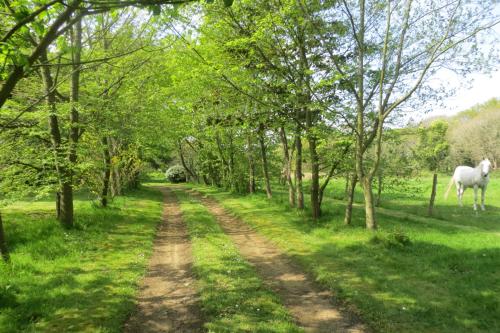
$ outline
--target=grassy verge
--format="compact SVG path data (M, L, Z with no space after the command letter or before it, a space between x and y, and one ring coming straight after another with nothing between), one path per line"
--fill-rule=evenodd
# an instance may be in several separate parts
M196 187L201 191L216 198L229 210L253 226L286 252L293 256L325 286L330 288L359 311L366 322L377 331L384 332L487 332L500 331L500 242L497 233L482 228L457 228L454 221L423 223L410 219L378 214L380 230L374 234L363 229L363 210L355 207L353 226L347 227L342 225L343 206L331 200L325 201L326 216L316 226L302 214L287 208L280 197L276 200L268 201L263 195L241 196L205 187Z
M192 242L195 273L199 279L200 291L203 311L206 317L205 327L211 332L302 332L293 323L291 318L276 296L264 287L253 268L243 259L231 241L222 231L215 219L201 203L188 197L185 193L178 191L177 195L181 201L181 206L184 218L187 223Z
M145 189L123 197L116 198L108 209L95 208L90 201L76 199L76 228L69 231L62 229L54 218L54 203L41 201L35 202L19 202L3 210L5 226L12 259L11 265L0 264L0 332L119 332L124 321L132 308L138 280L143 274L151 249L156 226L161 219L161 194L154 190Z

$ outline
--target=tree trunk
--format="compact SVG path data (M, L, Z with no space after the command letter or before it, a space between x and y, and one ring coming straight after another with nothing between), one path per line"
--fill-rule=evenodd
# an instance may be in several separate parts
M313 121L311 111L308 107L305 110L306 119L307 137L309 145L310 158L311 162L311 191L310 196L312 216L313 219L316 220L321 216L320 201L319 194L320 196L319 173L319 157L316 149L317 139L314 133Z
M309 134L308 143L309 141L309 146L311 162L311 201L312 217L314 220L318 219L321 215L320 203L319 198L319 158L316 149L316 138Z
M61 212L61 196L60 192L56 192L56 217L59 221L60 218Z
M73 46L73 61L71 79L71 91L70 98L71 102L70 123L69 150L70 172L72 177L73 171L73 167L77 160L77 146L80 134L79 123L79 113L76 105L79 100L79 87L80 73L82 29L81 20L78 20L74 27L72 36Z
M60 34L60 29L68 20L79 5L80 1L75 1L66 6L66 9L60 14L55 19L51 24L47 26L47 31L43 38L39 42L35 49L27 59L27 63L24 65L16 65L5 80L4 79L0 91L0 109L10 97L17 84L25 75L25 71L28 67L30 71L33 64L40 58L44 63L47 60L46 51L49 46ZM45 61L41 58L45 53Z
M10 258L7 246L5 239L5 233L4 233L2 217L1 212L0 214L0 252L4 262L9 262L10 260Z
M297 209L304 209L304 194L303 190L302 171L302 149L301 130L298 124L296 131L296 158L295 179L295 183L297 194Z
M437 183L437 173L434 173L433 175L433 179L432 190L429 204L428 211L428 215L431 216L433 215L433 211L436 193Z
M256 189L255 178L255 164L253 160L252 147L252 141L251 136L249 133L247 136L247 157L249 169L248 189L249 193L255 193Z
M292 181L291 172L291 160L288 146L288 142L285 130L283 126L281 126L280 131L280 135L283 147L284 156L285 172L285 178L288 185L289 199L289 203L290 207L295 207L296 203L295 196L295 189Z
M105 162L104 168L103 183L101 193L101 205L102 207L106 207L108 203L108 197L110 180L111 170L111 157L109 147L108 138L106 137L102 137L104 164Z
M267 198L270 199L272 198L272 194L270 181L267 158L266 149L264 138L264 128L263 124L260 124L259 129L259 139L261 154L262 164L265 183L266 191Z
M121 195L124 184L122 184L122 173L121 169L122 169L121 163L115 163L112 168L111 173L111 196L113 197ZM120 153L120 146L119 142L115 139L109 136L109 141L111 148L111 156L118 156Z
M378 228L376 223L374 205L372 185L372 180L369 176L365 176L362 181L364 195L365 203L365 215L366 225L367 229L374 230Z
M346 225L350 225L352 220L352 210L353 206L355 189L357 182L358 178L356 173L354 173L349 180L347 201L344 220L344 224Z
M69 228L73 227L73 218L74 214L73 199L73 190L71 182L67 180L63 182L61 191L60 196L60 220L65 227Z
M193 180L197 179L196 178L196 176L192 170L191 172L191 170L186 163L185 160L184 156L181 142L179 140L178 145L179 154L181 161L181 163L186 173L187 178Z
M379 207L381 203L382 185L382 181L383 179L382 174L380 171L377 175L377 198L375 206L378 207Z
M347 200L349 196L349 187L351 180L350 174L347 172L346 171L345 184L344 195L344 199Z
M50 73L50 66L42 66L42 70L41 72L44 83L47 104L49 108L49 129L52 146L54 153L55 167L58 175L60 188L59 205L59 221L67 228L73 227L73 200L71 172L64 164L64 156L62 148L61 132L60 131L56 105L56 99L54 87L55 84ZM48 62L46 51L44 51L41 57L41 61L44 63ZM58 204L56 201L56 208Z

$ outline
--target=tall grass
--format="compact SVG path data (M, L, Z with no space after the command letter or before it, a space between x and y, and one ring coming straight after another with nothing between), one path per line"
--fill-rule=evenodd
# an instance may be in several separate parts
M76 207L76 227L72 230L64 230L54 218L54 205L52 201L18 202L4 209L4 220L8 243L11 254L11 265L0 263L0 332L119 332L124 321L134 305L134 298L138 280L144 273L146 261L150 254L156 226L161 219L161 194L153 190L143 190L118 198L105 209L95 207L91 202L82 198L75 201Z

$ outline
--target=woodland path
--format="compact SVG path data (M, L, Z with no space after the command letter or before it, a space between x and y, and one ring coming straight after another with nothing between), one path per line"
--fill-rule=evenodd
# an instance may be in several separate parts
M331 292L320 288L308 275L280 250L265 238L252 229L249 225L227 213L216 200L202 196L199 192L189 191L189 194L199 199L216 218L223 230L233 241L244 258L253 265L260 276L269 287L280 296L283 302L297 322L306 332L330 333L337 332L347 332L351 333L368 332L367 328L361 323L359 319L343 309L339 304L334 304L334 297Z
M162 222L157 232L153 252L146 275L142 282L138 298L136 311L131 316L124 327L124 333L150 333L171 332L188 333L203 332L201 316L195 285L195 280L192 275L192 257L191 246L186 226L183 221L179 203L176 197L169 188L161 187L164 199Z

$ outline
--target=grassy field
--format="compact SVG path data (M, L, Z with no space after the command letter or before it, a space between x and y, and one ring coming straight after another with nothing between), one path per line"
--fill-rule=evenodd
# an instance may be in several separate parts
M223 232L213 217L200 202L191 198L185 193L177 190L176 194L181 201L181 207L189 232L192 241L195 273L199 280L199 289L202 302L202 309L206 319L205 326L209 332L277 332L289 333L302 331L296 327L286 309L282 306L278 297L264 287L256 272L241 256L229 238Z
M65 231L54 218L54 201L18 202L2 210L12 262L11 266L0 263L0 332L119 332L123 323L133 306L138 279L143 275L151 249L156 225L160 222L162 196L158 191L145 189L116 199L105 209L94 207L91 202L83 198L76 200L76 229Z
M317 224L310 221L306 214L287 209L285 193L277 190L273 200L268 201L263 194L241 196L211 188L198 186L197 189L216 198L228 209L254 227L295 258L323 285L331 289L351 306L353 310L359 312L367 323L379 332L500 332L500 208L498 204L500 197L500 179L493 177L487 193L486 205L487 211L476 214L472 211L472 191L467 190L463 208L458 207L452 193L446 202L442 197L449 178L440 181L435 218L426 218L427 195L430 190L430 176L410 181L383 194L382 208L377 211L379 230L375 233L364 230L364 214L360 203L355 206L353 226L342 225L344 205L339 199L343 194L343 181L338 181L330 188L324 203L325 214ZM359 201L362 197L358 191L356 197Z

